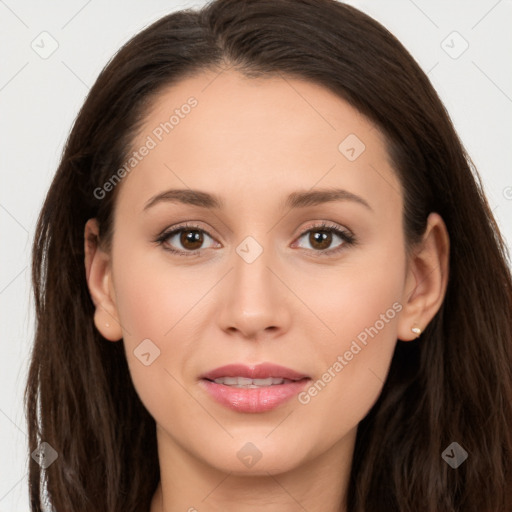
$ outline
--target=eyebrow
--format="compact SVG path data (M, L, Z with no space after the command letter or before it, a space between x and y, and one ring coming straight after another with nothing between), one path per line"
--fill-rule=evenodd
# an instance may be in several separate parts
M373 210L366 200L355 194L343 189L335 188L327 188L305 191L297 191L290 194L286 199L283 206L290 209L305 208L331 202L342 201L349 201L358 203L364 206L371 211ZM174 202L209 209L214 209L218 210L223 208L224 204L223 200L218 196L198 190L188 189L171 189L154 196L147 201L143 209L145 211L157 204L163 202Z

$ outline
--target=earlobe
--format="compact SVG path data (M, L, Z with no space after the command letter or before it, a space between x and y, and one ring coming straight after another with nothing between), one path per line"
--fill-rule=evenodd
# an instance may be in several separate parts
M103 337L111 341L119 341L122 337L122 330L117 318L112 317L101 305L96 307L94 318L94 322L96 327Z
M403 341L409 341L418 338L441 307L445 296L448 281L449 269L449 236L444 221L438 213L431 213L428 218L425 234L419 248L411 257L408 267L408 272L405 283L402 303L404 307L398 325L398 338Z
M94 322L96 327L103 337L111 341L119 341L122 337L122 331L118 317L113 290L110 285L111 275L111 265L110 256L100 247L99 240L99 226L96 219L89 219L85 225L84 236L85 266L87 285L93 302L95 306Z

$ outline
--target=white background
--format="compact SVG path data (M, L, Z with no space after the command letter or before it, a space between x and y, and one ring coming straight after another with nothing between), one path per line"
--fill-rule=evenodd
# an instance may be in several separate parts
M33 317L30 284L30 252L36 219L74 118L101 69L120 46L142 28L169 12L186 7L200 7L203 2L113 0L108 3L95 0L57 0L50 2L0 0L0 173L0 454L0 512L28 512L27 485L28 458L22 397L33 333ZM460 0L352 0L350 3L376 18L401 40L428 74L446 106L463 141L481 174L489 201L509 246L512 242L512 75L510 56L512 52L512 0L480 0L471 2ZM40 35L45 30L58 42L58 49L45 60L30 45L50 48L51 40ZM466 51L455 60L445 50L455 55L466 45L470 44Z

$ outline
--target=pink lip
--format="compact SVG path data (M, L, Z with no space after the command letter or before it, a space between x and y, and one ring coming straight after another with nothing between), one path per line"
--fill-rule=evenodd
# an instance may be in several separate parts
M241 364L231 364L217 368L202 375L200 378L212 380L223 377L234 377L239 376L254 379L263 379L271 377L278 378L282 378L292 380L298 380L308 378L308 376L297 372L288 368L279 365L268 363L263 363L253 366L248 366Z
M258 413L271 410L286 402L301 391L307 384L310 378L291 369L268 363L265 363L250 367L239 364L233 364L217 368L201 376L200 384L217 402L237 412ZM213 382L214 379L222 377L235 377L238 376L254 379L277 378L288 379L292 381L277 385L267 386L259 388L237 388Z

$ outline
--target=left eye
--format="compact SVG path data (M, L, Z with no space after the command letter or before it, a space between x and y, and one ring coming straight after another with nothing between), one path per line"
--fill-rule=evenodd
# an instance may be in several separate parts
M353 244L355 240L352 234L336 227L324 224L311 228L302 234L299 238L300 239L307 236L307 242L312 246L310 250L312 250L320 255L335 253L342 249L343 246ZM338 238L342 241L334 248L329 248L333 242L333 236Z

